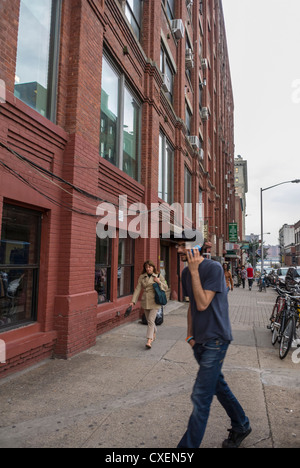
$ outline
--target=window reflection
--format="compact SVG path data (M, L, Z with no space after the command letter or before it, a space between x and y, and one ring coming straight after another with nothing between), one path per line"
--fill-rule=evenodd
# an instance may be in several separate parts
M119 78L107 61L104 56L103 61L102 82L101 105L101 122L100 145L100 156L117 166L117 134L119 118L118 101L119 103Z
M100 155L105 159L123 171L135 180L139 180L140 137L140 132L141 106L127 87L124 74L118 73L108 59L103 56L102 84L101 105L100 140Z
M126 16L130 23L136 36L137 36L138 40L140 40L141 19L142 17L142 0L126 0L125 12Z
M137 162L138 150L139 138L138 140L139 132L139 107L137 103L129 91L125 89L124 107L125 115L124 122L125 120L123 137L124 141L123 162L123 171L130 176L135 179L137 179L138 173L137 171L138 167Z
M174 172L174 151L168 142L164 134L161 133L159 139L159 172L158 195L159 197L169 204L173 204L173 196L174 188L173 190Z
M19 324L36 320L36 303L38 283L39 260L40 225L41 217L40 213L5 204L3 209L2 224L0 247L0 329L18 325Z
M133 293L134 287L134 244L135 246L134 239L128 238L126 239L120 239L119 242L118 267L118 297L127 296Z
M15 81L15 95L21 100L47 118L51 118L51 88L53 83L55 71L54 62L54 55L58 53L55 46L58 42L58 39L55 35L57 30L55 26L59 19L60 0L21 0L20 5L19 27L16 70Z

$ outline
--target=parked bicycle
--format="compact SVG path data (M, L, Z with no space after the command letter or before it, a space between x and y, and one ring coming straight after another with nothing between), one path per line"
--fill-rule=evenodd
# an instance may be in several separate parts
M285 308L286 304L286 291L282 290L278 287L275 287L276 291L278 295L276 301L274 305L270 319L270 324L267 328L271 330L272 334L272 344L275 345L278 339L279 331L281 327L281 323L283 318L283 312Z
M277 286L276 290L278 294L270 319L270 324L268 327L272 333L272 344L275 345L277 341L280 343L279 350L279 355L280 359L284 359L287 355L292 345L296 346L300 346L300 295L294 295L300 293L297 289L291 292L281 289Z
M287 355L294 341L294 347L300 346L300 296L295 296L289 298L290 305L287 313L285 325L281 335L281 339L280 343L279 352L280 359L284 359Z

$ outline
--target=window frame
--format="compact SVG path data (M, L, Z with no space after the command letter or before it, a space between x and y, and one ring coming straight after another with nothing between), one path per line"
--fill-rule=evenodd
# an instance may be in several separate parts
M118 265L117 276L119 273L119 269L126 268L130 268L130 293L120 294L119 276L118 278L117 293L117 299L118 299L132 295L134 291L134 280L135 258L135 240L129 236L126 238L119 238L118 247ZM120 257L120 246L122 242L128 242L128 241L132 242L132 243L131 249L132 247L131 255L132 253L131 263L119 263ZM127 247L125 244L125 248Z
M192 204L192 174L191 172L185 164L184 173L184 216L189 219L192 219L192 214L191 210ZM189 210L188 208L189 205Z
M101 241L107 241L107 247L108 251L107 254L107 258L111 263L112 253L112 242L111 238L106 237L108 238L102 239L98 237L96 239L96 248L95 269L95 290L98 294L98 305L100 305L106 303L111 302L111 284L112 264L110 263L97 263L97 242L101 243ZM96 271L102 269L106 269L107 273L107 285L106 287L107 291L106 296L107 296L105 301L103 301L99 302L99 298L100 296L99 292L96 288ZM103 293L102 296L104 295Z
M159 159L158 182L158 196L164 201L170 205L172 205L174 198L174 149L164 133L160 130L159 139ZM168 162L166 160L168 154ZM170 188L171 193L168 192ZM169 172L171 167L171 173ZM166 172L166 167L167 169L167 175Z
M135 11L131 8L131 5L130 5L128 0L125 0L124 4L125 14L126 17L130 24L132 29L138 40L140 43L141 37L142 22L143 16L143 0L139 0L141 4L140 9L140 18L137 18ZM132 19L137 28L138 34L136 34L136 31L132 24L131 19ZM127 12L128 9L129 15L131 17L128 17Z
M134 92L126 78L125 74L116 67L113 61L108 54L104 52L102 60L106 60L107 65L111 68L112 72L115 73L118 78L118 101L117 105L118 109L118 115L116 133L115 139L116 163L109 161L112 164L130 177L138 182L141 180L141 144L142 122L142 104L141 102ZM136 140L137 138L136 151L137 156L136 163L136 173L134 177L126 172L125 173L123 165L124 161L124 131L125 99L125 90L127 91L135 102L138 108L137 127L138 125ZM106 159L101 153L102 152L101 145L102 144L101 137L102 132L100 127L100 134L99 151L100 157ZM102 100L101 98L100 122L102 122Z
M190 136L191 134L192 121L193 115L191 110L189 106L187 101L185 101L185 122L187 131L187 135Z
M57 110L57 97L59 69L60 39L61 20L62 10L62 0L52 0L51 9L51 14L49 38L49 57L47 77L47 87L46 110L45 115L35 107L33 107L24 99L17 95L16 82L14 84L14 95L20 100L40 114L52 122L56 124ZM15 73L17 72L19 37L18 38ZM21 17L19 16L19 23L18 32L20 29L20 21ZM20 14L21 16L21 8L20 10Z
M160 59L160 70L163 76L166 74L170 78L171 75L170 86L170 91L166 92L166 94L170 102L173 104L174 84L175 71L173 67L172 62L170 58L166 48L163 42L161 42Z
M23 214L27 214L36 217L36 237L35 242L36 258L34 263L29 263L29 258L27 263L22 264L14 263L0 263L0 271L2 270L14 272L23 271L28 272L32 272L32 291L30 299L31 301L31 310L30 317L22 320L5 325L0 326L0 333L8 330L15 329L33 323L37 322L38 316L39 279L40 273L41 236L42 224L42 212L9 203L4 202L3 206L1 227L0 234L1 243L7 239L2 239L3 225L3 213L5 213L5 209L10 209L23 212ZM16 245L20 242L24 244L24 241L16 241L10 241ZM28 300L27 292L26 297L26 304ZM15 302L11 300L11 305ZM12 296L11 299L15 299Z

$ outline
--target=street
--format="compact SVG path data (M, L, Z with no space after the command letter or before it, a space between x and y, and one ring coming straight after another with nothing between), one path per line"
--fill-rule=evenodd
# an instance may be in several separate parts
M30 369L0 381L0 448L38 447L63 448L79 447L88 448L175 448L185 430L191 410L190 396L197 370L197 365L193 357L191 348L186 344L186 313L188 305L175 302L167 304L164 324L158 328L158 335L151 351L146 349L146 327L139 322L129 323L97 338L97 345L69 360L47 360ZM292 362L291 351L284 361L279 361L278 346L272 347L270 331L266 328L276 296L275 291L259 292L255 284L252 290L237 288L229 293L230 311L234 340L228 351L223 370L230 387L243 406L251 422L252 432L241 446L251 448L300 448L300 365ZM216 398L213 403L207 429L202 448L221 447L231 423Z

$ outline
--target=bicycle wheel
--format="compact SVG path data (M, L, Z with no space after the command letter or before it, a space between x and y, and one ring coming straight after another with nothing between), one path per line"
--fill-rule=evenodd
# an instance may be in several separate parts
M269 328L273 333L273 327L274 323L279 311L279 304L278 297L274 305L270 319L270 325L266 328Z
M285 358L287 355L290 349L295 333L295 317L293 316L288 319L285 328L283 332L279 350L279 356L281 360Z
M279 309L277 316L276 316L272 325L272 345L274 346L279 339L279 337L281 334L283 327L285 326L283 322L285 313L286 313L285 308L280 310Z

